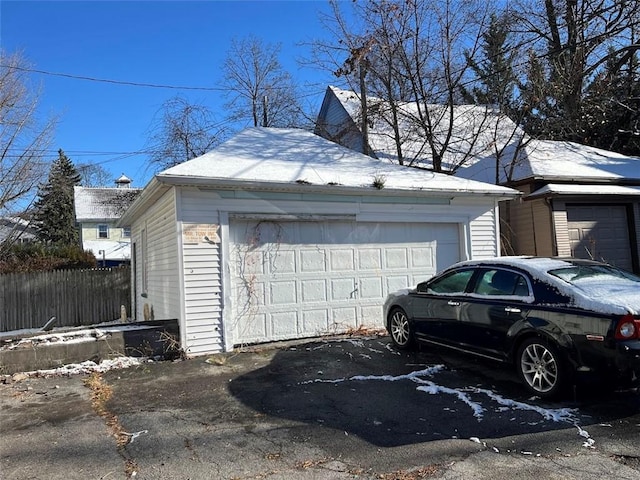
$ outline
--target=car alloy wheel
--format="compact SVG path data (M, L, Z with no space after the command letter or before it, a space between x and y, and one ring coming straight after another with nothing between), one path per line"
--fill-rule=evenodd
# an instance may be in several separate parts
M398 348L405 349L409 348L413 342L413 335L410 323L406 313L401 309L396 309L391 312L389 324L389 328L392 341Z
M529 389L534 393L543 397L550 397L556 395L562 386L563 378L561 360L555 348L542 339L529 339L523 343L519 350L518 359L518 368L521 378Z

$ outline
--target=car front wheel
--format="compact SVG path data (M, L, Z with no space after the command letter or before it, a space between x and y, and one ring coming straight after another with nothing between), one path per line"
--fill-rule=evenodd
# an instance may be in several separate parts
M528 389L533 393L541 397L548 398L557 396L565 386L565 372L561 357L557 349L549 342L540 338L531 338L524 341L520 347L517 354L516 364L520 378Z
M414 343L413 333L411 324L405 312L401 308L396 308L390 313L389 322L389 330L392 341L397 348L402 349L410 349Z

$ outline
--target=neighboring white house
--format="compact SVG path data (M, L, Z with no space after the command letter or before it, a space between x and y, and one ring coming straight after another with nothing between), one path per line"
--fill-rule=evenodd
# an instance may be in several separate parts
M117 187L113 188L74 187L74 205L76 221L79 227L81 244L85 250L92 251L100 266L113 266L130 263L131 254L131 236L129 227L116 225L121 216L142 190L138 188L131 188L131 180L123 175L116 181Z
M36 241L36 231L28 221L16 216L12 217L8 217L0 218L0 244L1 244L7 241L14 243L30 243Z
M131 225L133 248L133 300L135 318L179 318L182 345L189 356L230 350L236 345L313 336L365 327L383 327L382 303L389 292L411 286L459 260L495 256L499 251L498 202L518 195L515 190L379 161L342 147L306 131L295 129L249 128L205 155L171 168L155 176L123 216L119 224Z

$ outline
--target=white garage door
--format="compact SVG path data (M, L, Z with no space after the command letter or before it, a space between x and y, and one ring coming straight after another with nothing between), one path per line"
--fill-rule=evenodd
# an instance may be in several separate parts
M237 219L230 222L230 256L233 297L232 313L234 344L250 343L315 336L333 332L343 332L362 327L382 327L382 305L388 293L415 284L460 259L459 228L457 224L380 223L358 223L351 221L302 222L241 220Z
M571 249L572 255L579 258L602 260L628 270L632 270L632 259L626 206L620 205L600 205L596 206L582 205L567 205L567 216Z

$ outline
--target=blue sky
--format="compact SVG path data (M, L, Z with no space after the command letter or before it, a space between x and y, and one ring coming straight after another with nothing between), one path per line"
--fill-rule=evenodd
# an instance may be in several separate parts
M318 14L329 9L326 0L254 1L60 1L0 0L0 45L6 53L21 52L35 70L90 78L149 84L212 88L207 91L144 87L77 79L33 72L31 79L41 90L40 114L54 114L59 120L50 158L55 160L59 147L76 163L99 163L116 178L123 173L134 179L134 186L145 186L153 173L144 154L133 154L144 149L154 116L165 101L177 95L208 106L220 120L224 117L222 93L217 89L221 79L221 68L232 39L254 35L266 43L282 45L280 59L284 68L290 72L305 94L319 105L327 85L336 82L330 73L299 66L295 59L308 55L307 49L298 44L324 36Z

